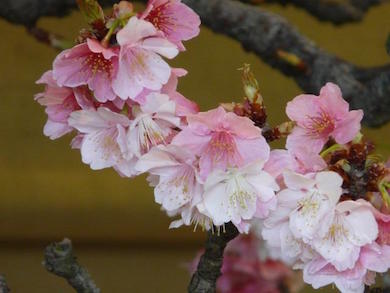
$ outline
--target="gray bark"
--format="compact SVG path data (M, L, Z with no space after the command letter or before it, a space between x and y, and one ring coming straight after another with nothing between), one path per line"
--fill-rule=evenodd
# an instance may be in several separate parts
M73 254L72 244L69 239L65 239L58 243L53 243L46 247L45 252L45 256L44 265L47 270L52 273L67 280L68 283L79 293L100 293L100 289L96 287L95 283L94 283L86 269L85 269L77 262L76 258Z

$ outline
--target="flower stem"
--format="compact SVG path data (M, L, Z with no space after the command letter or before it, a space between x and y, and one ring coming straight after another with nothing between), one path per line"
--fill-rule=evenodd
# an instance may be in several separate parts
M339 144L335 144L331 146L320 153L320 156L323 158L327 156L329 154L335 151L344 149L344 146L343 146Z
M104 47L108 47L109 44L112 36L115 31L118 27L120 25L121 21L120 19L116 19L112 24L107 33L101 42L101 43Z

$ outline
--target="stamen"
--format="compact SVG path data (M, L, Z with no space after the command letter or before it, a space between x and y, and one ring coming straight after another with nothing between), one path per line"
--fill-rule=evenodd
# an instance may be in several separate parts
M93 76L99 73L107 74L108 78L111 78L111 73L113 69L113 67L112 62L108 59L104 58L103 54L99 53L91 53L84 59L82 63L92 72Z

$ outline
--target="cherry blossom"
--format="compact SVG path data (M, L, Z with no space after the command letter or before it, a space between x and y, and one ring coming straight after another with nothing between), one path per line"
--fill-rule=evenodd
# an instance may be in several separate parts
M48 71L36 82L39 84L46 84L45 91L42 93L35 95L35 99L43 106L46 106L46 111L48 118L44 128L44 134L52 139L56 139L72 131L74 128L68 124L68 119L71 113L78 110L93 108L94 106L84 89L80 88L71 88L59 86L53 78L53 74L52 71Z
M168 64L164 61L160 55L169 58L175 57L178 53L177 47L166 39L159 35L157 29L150 23L134 16L128 22L125 27L118 32L116 37L120 46L119 63L118 72L113 81L113 87L114 91L121 99L126 100L129 98L134 98L141 93L144 88L152 90L160 90L163 85L167 83L171 75L171 69Z
M111 101L116 99L116 95L113 90L112 84L118 69L118 61L119 47L105 48L96 39L87 39L86 43L79 44L72 48L64 51L58 55L53 64L53 77L60 86L75 87L83 85L88 85L90 89L94 92L94 95L99 102Z
M364 113L360 110L349 111L349 105L342 97L341 89L336 85L332 83L327 83L321 90L319 96L305 94L298 96L293 100L287 104L286 112L289 118L297 123L297 125L287 139L287 148L292 149L304 145L309 148L314 152L320 152L323 147L331 136L340 144L344 144L353 140L360 130L360 123Z
M178 145L195 153L200 157L200 175L203 180L207 179L208 174L215 169L224 170L230 167L240 167L259 160L265 162L269 156L270 148L261 133L261 129L255 126L252 121L245 117L240 117L231 112L227 113L221 106L217 108L209 111L187 116L188 126L183 128L181 132L173 139L172 144Z
M378 235L378 227L373 214L367 206L354 201L344 201L337 204L331 225L324 236L313 240L313 247L321 256L335 267L338 271L342 271L354 268L355 264L359 257L361 247L374 242Z
M284 182L287 188L280 191L277 195L278 204L276 208L264 222L264 226L262 234L269 246L274 248L274 255L289 263L294 264L310 259L312 255L311 241L316 237L322 237L328 231L332 221L335 207L342 192L341 188L342 178L335 172L324 171L313 174L301 175L290 171L283 174Z
M145 11L140 16L141 19L145 19L153 24L155 28L162 32L167 39L178 46L181 50L185 50L182 41L186 41L195 37L199 34L200 18L193 10L181 2L181 0L149 0Z
M75 128L83 134L81 145L81 153L83 162L90 165L91 169L96 170L113 167L122 175L129 177L135 175L134 165L136 161L135 157L128 147L127 142L127 129L130 124L130 120L126 116L113 112L105 107L101 107L96 110L82 110L73 112L70 116L68 124Z
M203 197L205 209L207 210L216 226L220 226L231 221L240 230L242 230L240 225L242 221L247 221L257 217L262 218L268 215L270 209L274 209L276 205L275 193L279 188L274 178L270 175L262 170L262 162L251 164L241 168L230 168L226 171L216 170L210 174L204 186L204 192Z
M160 204L167 211L172 212L184 207L191 202L198 203L200 199L203 190L203 186L199 182L197 178L195 163L196 159L194 155L179 147L172 145L165 146L161 145L151 149L148 153L141 157L137 163L135 168L141 172L149 172L151 175L158 176L158 182L154 189L155 201Z
M181 119L175 115L175 102L171 101L167 95L155 93L152 93L147 96L144 104L138 106L136 105L132 107L132 114L134 118L131 122L129 131L127 137L127 143L132 152L138 157L146 153L154 146L161 144L168 144L177 132L175 129L181 127Z

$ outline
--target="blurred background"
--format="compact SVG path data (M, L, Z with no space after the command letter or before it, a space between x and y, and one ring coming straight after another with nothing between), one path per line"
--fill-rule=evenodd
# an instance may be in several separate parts
M67 237L72 239L80 262L86 266L103 292L185 292L189 277L185 267L202 245L205 235L200 231L194 233L191 228L168 230L170 220L154 202L153 194L143 177L131 180L120 178L113 170L93 171L81 163L79 151L69 149L70 136L54 141L44 137L42 131L46 118L44 111L33 99L33 95L43 89L34 83L49 67L58 52L30 37L23 27L15 26L0 20L0 35L2 39L0 50L0 136L0 272L5 275L13 292L74 292L63 280L47 273L41 265L45 244ZM246 53L236 42L202 27L200 37L186 43L187 50L170 64L188 69L188 76L180 80L179 89L185 96L198 102L203 111L217 106L219 102L239 101L243 95L241 87L240 74L237 70L244 63L250 63L261 85L271 122L278 123L285 119L284 109L286 102L301 92L293 80L270 68L254 55ZM331 24L320 22L298 8L266 4L262 7L283 15L303 33L325 49L358 65L369 66L385 64L390 60L384 46L390 27L390 3L372 8L362 22L337 27ZM85 24L80 14L76 12L65 18L43 18L38 25L72 40ZM390 155L390 124L379 129L364 129L364 134L377 143L377 151L386 157Z

